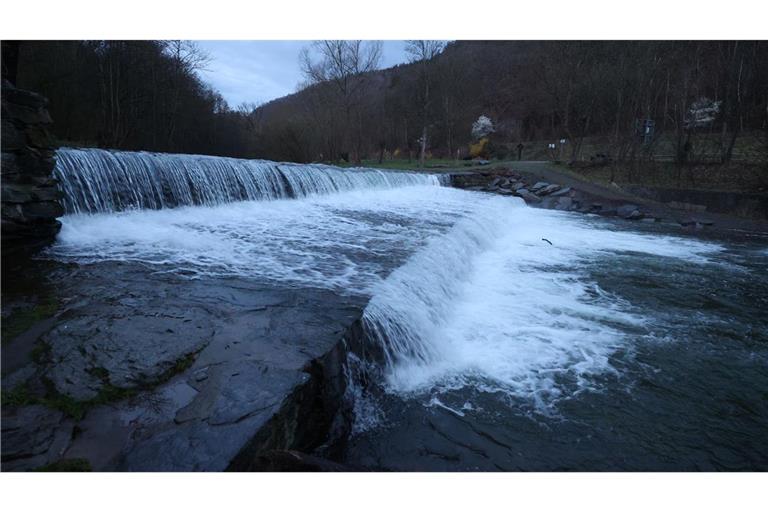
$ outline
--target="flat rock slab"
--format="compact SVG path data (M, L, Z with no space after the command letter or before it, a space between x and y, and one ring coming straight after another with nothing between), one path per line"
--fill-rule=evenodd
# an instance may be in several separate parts
M70 314L44 336L43 340L50 348L50 357L46 374L59 392L78 400L89 400L95 398L106 384L128 389L150 385L203 348L211 341L214 332L211 321L202 309L142 304L133 306L122 304L104 306L89 304Z
M295 390L309 381L308 364L332 349L339 342L344 331L360 316L368 297L340 295L329 290L291 288L239 278L203 278L191 279L138 264L107 262L81 266L65 266L46 273L59 302L69 306L35 339L27 342L48 347L41 358L33 360L21 353L17 359L28 363L14 370L14 386L22 383L41 398L51 384L57 394L84 405L85 417L74 419L44 405L3 406L3 468L26 470L61 459L86 458L94 470L215 471L226 469L231 460L279 410ZM115 402L100 395L105 386L133 391L128 397ZM12 305L13 297L4 292L4 307Z
M24 470L31 469L51 463L61 455L67 447L73 431L74 422L66 419L62 413L40 405L31 405L11 409L8 414L3 414L2 423L2 470Z
M207 384L186 407L179 410L183 415L182 419L177 412L174 422L160 421L150 424L127 443L118 459L111 465L111 469L122 471L223 471L248 440L276 413L287 396L297 387L305 383L309 378L308 374L300 371L280 369L254 361L244 361L225 365L216 370L220 377L206 379ZM185 420L182 424L177 423L179 419Z

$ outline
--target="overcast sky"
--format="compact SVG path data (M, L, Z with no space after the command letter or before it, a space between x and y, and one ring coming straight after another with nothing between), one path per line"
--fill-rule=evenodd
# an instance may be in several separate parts
M211 61L206 70L200 73L203 79L220 92L232 108L236 107L243 102L262 103L295 92L297 86L302 80L299 64L300 49L310 41L198 41L201 47L209 53ZM381 67L385 68L407 61L403 41L384 41Z

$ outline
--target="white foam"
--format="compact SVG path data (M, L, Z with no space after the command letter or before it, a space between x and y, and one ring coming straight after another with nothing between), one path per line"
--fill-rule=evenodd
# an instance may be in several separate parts
M302 199L234 203L211 207L191 207L166 210L65 216L58 242L51 250L52 256L69 261L90 262L111 260L151 263L160 271L183 271L193 276L237 276L301 286L329 288L344 293L373 295L363 318L384 346L386 380L389 391L407 394L470 385L530 401L545 408L565 395L594 387L594 377L615 371L610 360L615 351L632 349L626 333L643 329L646 322L641 311L600 289L589 277L588 267L598 261L649 255L706 264L719 246L689 239L617 230L610 223L573 214L527 208L521 200L434 186L418 186L389 190L355 191Z
M50 252L55 258L86 263L108 260L142 262L199 276L226 276L231 275L368 294L369 287L434 235L444 232L456 219L470 211L477 200L457 190L432 186L416 186L392 190L356 191L296 200L257 201L232 203L211 207L187 207L164 210L145 210L93 215L67 215L61 219L63 225L56 244Z
M626 331L642 329L646 319L629 304L602 291L585 273L587 265L616 254L646 254L706 263L708 253L720 250L720 246L680 238L610 230L610 225L571 214L531 209L507 199L499 198L479 205L475 212L411 258L377 287L364 315L368 326L385 346L387 387L390 391L407 394L471 386L528 400L545 409L566 393L575 393L594 386L592 377L614 371L609 358L619 349L627 349Z

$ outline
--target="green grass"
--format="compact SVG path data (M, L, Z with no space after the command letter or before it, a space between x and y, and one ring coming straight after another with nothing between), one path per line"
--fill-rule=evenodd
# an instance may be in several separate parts
M90 368L87 372L103 381L103 385L95 397L88 400L79 400L58 391L52 381L45 378L42 381L46 389L44 396L35 396L29 390L26 384L22 384L8 391L3 390L1 396L2 406L42 405L62 412L66 415L78 421L82 419L90 408L131 398L142 392L167 381L174 376L188 369L193 363L198 353L190 353L180 358L154 381L134 388L124 388L116 386L109 382L109 376L106 369L97 367Z
M359 164L349 163L333 164L342 167L362 167L397 170L420 170L434 172L462 169L469 167L463 164L471 162L469 161L458 160L452 159L427 159L424 168L420 168L418 160L414 159L409 162L407 159L397 159L385 160L379 163L377 159L365 159Z

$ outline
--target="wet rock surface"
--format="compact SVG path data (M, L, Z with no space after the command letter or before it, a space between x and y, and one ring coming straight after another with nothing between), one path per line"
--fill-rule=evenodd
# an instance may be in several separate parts
M37 288L56 295L58 307L49 317L38 320L4 348L2 431L4 470L30 470L64 459L86 459L93 470L222 471L280 411L298 391L310 385L313 363L338 345L346 329L359 315L366 301L361 297L345 297L325 290L276 288L236 278L191 279L129 263L102 263L79 266L37 261L25 268L24 275L48 276ZM4 291L3 312L34 298ZM34 287L28 280L17 288L35 294ZM284 445L270 445L271 449L292 449L289 438ZM253 456L261 452L252 446Z
M63 453L69 444L75 422L66 418L62 412L40 405L31 405L12 409L8 414L3 414L2 423L2 460L10 466L20 469L30 469L51 463Z

